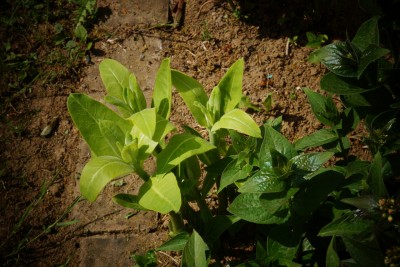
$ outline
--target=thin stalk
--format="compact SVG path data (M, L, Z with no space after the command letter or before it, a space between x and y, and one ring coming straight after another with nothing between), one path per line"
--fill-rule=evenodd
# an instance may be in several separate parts
M170 235L173 236L174 236L185 230L183 220L180 214L173 211L169 212L170 221L169 225L170 231Z
M225 214L228 206L228 201L226 191L224 188L222 191L217 194L218 200L218 214ZM217 144L218 138L217 134L213 133L209 130L209 134L210 142L211 144L217 147ZM218 176L216 180L216 183L218 189L220 186L220 176Z
M141 164L135 163L134 166L135 173L139 175L139 177L145 181L148 181L150 178L149 174L139 165Z

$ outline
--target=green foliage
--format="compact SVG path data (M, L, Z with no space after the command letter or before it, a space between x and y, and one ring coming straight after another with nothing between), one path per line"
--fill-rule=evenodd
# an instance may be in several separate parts
M322 45L328 40L328 36L325 34L315 34L311 32L306 32L307 42L306 46L312 48L321 48Z
M222 236L245 230L244 225L257 224L252 237L256 251L253 260L238 266L337 266L350 263L354 266L383 266L386 244L400 244L397 200L388 199L392 196L398 197L398 186L395 179L400 174L394 165L399 155L397 123L398 102L395 94L383 111L375 109L370 93L386 89L394 91L389 79L376 79L383 71L382 66L391 66L392 70L398 68L385 57L390 51L379 47L378 18L373 18L362 25L353 40L326 46L314 52L314 57L322 62L332 71L324 76L320 85L329 94L323 95L304 88L314 114L325 127L292 143L279 132L282 118L268 121L259 128L250 115L239 109L243 97L241 92L244 63L242 59L235 62L208 96L200 82L176 70L170 70L169 59L163 61L157 75L151 105L148 107L134 75L116 61L106 60L100 64L100 73L107 90L106 101L118 108L118 113L83 94L71 94L68 100L68 109L74 122L92 151L92 158L84 168L80 181L82 195L93 202L108 182L135 171L144 181L138 195L118 194L112 200L128 208L150 210L170 215L170 240L159 247L160 251L182 251L181 266L207 266L211 259L219 259ZM177 129L169 120L172 110L172 85L177 90L199 125L207 129L208 135L204 137L194 129L184 126L184 133L173 132ZM351 141L349 136L360 122L364 118L372 133L368 139L373 157L373 161L362 161L350 155ZM218 211L212 210L205 201L213 187L217 188ZM144 171L144 160L154 158L157 164L154 173ZM339 160L335 166L327 166L333 155ZM309 148L322 147L323 152L308 152ZM338 100L332 93L341 96L342 104L338 106Z

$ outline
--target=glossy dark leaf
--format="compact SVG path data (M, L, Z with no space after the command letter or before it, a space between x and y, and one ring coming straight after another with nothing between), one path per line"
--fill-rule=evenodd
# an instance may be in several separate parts
M357 72L357 77L359 80L361 76L369 65L390 52L390 50L374 45L371 44L362 52Z
M284 191L286 188L286 181L282 180L272 169L262 169L257 172L252 176L239 188L239 192L246 193L276 193Z
M348 78L340 77L331 72L324 75L321 80L320 85L322 90L332 93L332 94L345 95L359 94L373 90L377 89L375 88L365 88L354 78Z
M338 138L337 134L333 131L328 129L321 129L307 136L302 137L302 138L295 142L295 146L296 150L301 150L306 149L311 147L315 147L330 143L336 141Z
M378 152L374 157L374 158L370 167L370 171L367 180L368 185L369 185L372 192L378 197L387 197L388 195L383 179L383 173L382 171L383 167L383 163L381 154Z
M380 37L379 36L379 32L378 23L379 17L376 16L363 23L358 30L355 36L352 41L353 44L358 47L359 50L364 51L365 51L370 44L372 44L378 46L379 44Z
M337 43L333 43L323 47L324 51L324 57L321 62L332 72L337 75L343 77L357 77L357 71L359 56L359 52L356 47L352 46L351 42L341 42Z
M344 179L343 174L333 170L323 170L314 176L308 182L304 183L304 185L300 190L294 197L292 204L293 209L299 214L303 216L308 216L322 204L326 199L331 192L335 190L338 186Z
M281 134L272 127L266 124L264 127L264 138L259 153L260 163L261 167L264 163L271 161L270 149L274 149L289 159L297 155L297 153L293 145Z
M324 124L333 127L339 121L337 108L333 102L331 97L326 97L307 88L304 89L304 90L306 94L311 105L312 111L316 118Z
M289 201L287 196L282 196L282 194L267 194L263 195L259 193L243 193L238 196L228 208L228 211L244 220L251 222L262 224L270 224L281 223L285 222L288 218L289 212L288 205Z

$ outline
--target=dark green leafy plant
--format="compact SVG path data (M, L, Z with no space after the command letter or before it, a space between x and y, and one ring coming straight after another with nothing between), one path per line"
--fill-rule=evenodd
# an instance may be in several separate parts
M271 119L259 128L250 116L238 108L243 98L241 92L244 63L240 60L233 64L208 97L201 84L191 77L170 68L168 59L163 61L157 74L151 105L149 108L134 75L116 61L108 59L100 64L100 74L107 91L106 101L118 108L117 112L83 94L72 94L68 99L68 108L73 120L92 151L92 157L83 170L80 182L81 192L89 201L94 201L108 182L127 174L136 173L145 181L137 195L119 194L112 199L117 203L132 209L149 210L169 214L171 238L155 251L182 251L181 266L207 266L212 260L216 263L225 256L221 254L221 237L234 233L250 235L255 251L253 258L237 266L341 266L382 266L394 259L393 254L400 242L399 230L398 183L399 171L395 165L399 155L397 126L398 98L396 94L382 95L383 106L372 97L381 91L398 92L395 80L387 77L398 70L389 50L379 46L378 18L373 18L361 26L354 40L328 45L313 53L313 58L321 61L332 71L323 77L320 87L329 93L325 96L305 88L314 115L326 127L291 144L280 132L281 118ZM206 138L192 128L182 126L184 132L176 132L176 128L169 120L172 110L172 85L176 88L199 125L208 132ZM360 160L350 154L351 141L349 136L363 119L371 130L367 142L373 157L372 161ZM153 173L146 173L144 166L146 160L153 158L157 166ZM206 199L213 194L218 196L218 210L208 206ZM307 152L310 148L321 147L326 150L322 152ZM334 155L337 160L336 165L326 166ZM146 265L147 257L136 259ZM247 225L258 225L248 232ZM341 99L336 99L333 94L339 95Z

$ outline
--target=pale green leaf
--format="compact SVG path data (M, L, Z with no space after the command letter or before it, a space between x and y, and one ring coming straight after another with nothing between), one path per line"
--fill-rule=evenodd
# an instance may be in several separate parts
M142 185L139 191L139 205L147 209L151 210L165 214L171 211L178 212L181 206L181 195L179 187L174 174L172 173L166 173L168 174L163 174L152 177L146 182Z
M99 128L104 137L108 144L112 149L114 151L115 155L119 156L120 154L120 150L118 146L118 144L123 144L125 139L125 135L119 127L114 122L107 120L100 120L99 123Z
M215 132L221 128L235 130L241 133L246 134L253 137L261 138L261 132L258 126L255 122L252 117L242 110L238 109L233 109L222 116L219 121L214 124L211 131Z
M80 188L81 194L85 197L90 201L94 201L103 188L112 180L126 175L134 172L133 167L129 165L120 159L116 157L110 156L101 156L90 159L83 169L81 174L80 181Z
M221 96L221 115L228 112L232 110L240 103L242 95L242 83L244 67L244 59L239 59L231 66L227 72L223 77L219 83L218 86L220 90Z
M201 154L216 147L205 140L199 137L193 135L187 134L179 134L172 137L164 150L158 155L157 160L157 173L165 173L172 169L184 160L194 155Z
M120 156L116 154L112 146L110 146L108 139L100 129L100 122L105 120L113 122L116 125L124 132L129 131L131 124L106 106L84 94L71 94L68 98L68 110L76 126L94 154L98 156L106 155L115 156Z
M112 59L104 59L99 65L100 76L107 91L108 95L115 97L122 100L124 99L123 95L124 89L129 87L129 78L130 74L129 70L117 61Z
M146 209L140 205L139 206L138 200L139 202L138 196L129 194L122 194L122 193L114 196L112 200L117 204L118 204L124 207L133 209L138 210L148 210Z
M152 106L155 107L158 114L167 119L169 118L171 110L172 88L172 83L170 65L170 61L168 58L163 60L157 73L155 83L152 100Z
M195 104L197 102L205 107L207 103L208 98L204 89L202 85L195 79L175 70L171 70L172 83L175 87L183 99L185 103L188 107L194 117L199 124L207 128L207 122L203 112L199 107L199 106Z

